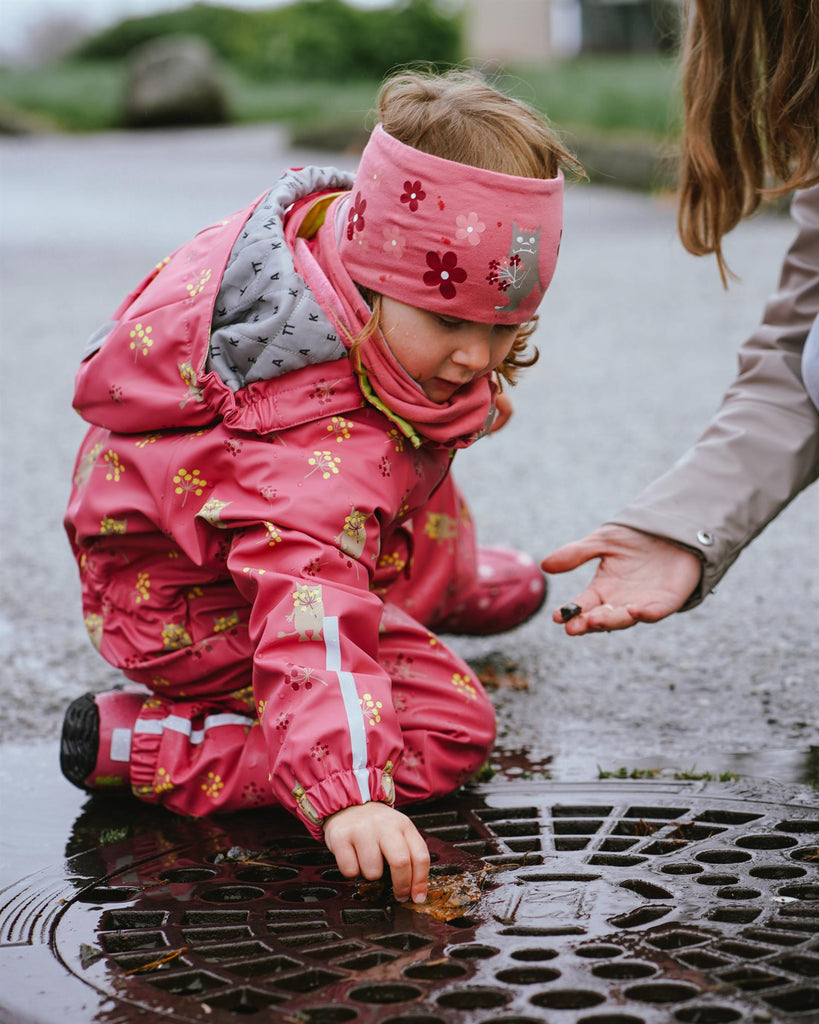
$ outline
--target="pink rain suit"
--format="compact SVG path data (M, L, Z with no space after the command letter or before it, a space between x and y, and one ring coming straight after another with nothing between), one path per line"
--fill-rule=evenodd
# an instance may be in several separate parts
M481 685L467 665L430 631L476 584L474 535L468 511L449 476L453 448L426 442L408 425L366 400L344 343L294 265L282 223L293 202L313 194L350 187L350 175L310 167L288 175L256 203L202 232L149 274L96 336L76 378L75 407L91 425L78 455L66 523L81 575L84 616L89 635L105 659L150 691L134 728L130 757L132 789L140 798L191 816L279 803L296 814L319 837L323 818L346 806L372 800L401 804L447 794L481 768L494 739L494 712Z

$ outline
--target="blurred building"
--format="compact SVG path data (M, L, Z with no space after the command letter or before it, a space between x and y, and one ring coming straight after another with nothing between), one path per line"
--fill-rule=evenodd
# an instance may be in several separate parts
M484 64L531 63L550 58L570 57L580 52L631 52L666 49L673 45L676 36L681 0L464 0L464 15L467 53L471 59Z

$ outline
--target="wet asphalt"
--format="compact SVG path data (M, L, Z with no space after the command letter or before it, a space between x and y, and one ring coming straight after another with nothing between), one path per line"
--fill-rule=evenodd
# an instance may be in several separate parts
M63 709L74 696L118 681L88 642L82 621L76 570L60 525L75 455L84 427L71 408L72 378L87 337L149 268L198 229L236 209L267 188L283 167L316 163L354 167L355 155L293 151L275 128L251 127L192 132L6 138L0 141L3 370L1 375L3 488L0 529L4 566L0 599L0 657L4 679L0 709L0 775L12 817L25 812L21 801L8 798L24 763L32 792L70 810L79 796L59 777L55 753ZM538 557L597 526L682 453L704 426L734 372L736 348L757 322L794 228L786 216L765 215L741 226L727 242L727 259L741 280L724 292L713 263L686 255L676 237L673 200L580 183L567 192L563 253L535 336L542 355L513 394L516 414L505 430L458 457L455 474L470 500L482 542L516 546ZM556 780L594 780L599 769L733 772L797 785L815 778L819 727L819 582L819 487L802 494L746 552L704 606L654 626L572 640L551 622L548 611L504 637L451 641L468 660L496 654L514 659L528 688L496 691L500 745L549 762ZM552 579L548 609L571 599L591 573L581 569L571 577Z

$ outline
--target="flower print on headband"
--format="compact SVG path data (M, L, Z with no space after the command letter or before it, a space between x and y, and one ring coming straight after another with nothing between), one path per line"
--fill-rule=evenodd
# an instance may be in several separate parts
M364 214L367 206L367 200L363 199L360 190L356 196L355 200L351 206L348 215L347 235L348 241L352 241L356 231L362 231L365 226Z
M454 252L448 251L441 256L437 253L431 251L426 254L426 262L430 269L423 275L424 283L430 287L438 287L441 295L448 300L454 299L457 293L455 285L464 283L467 278L467 272L461 267L457 266L458 258Z
M413 181L407 180L404 183L404 191L400 198L402 203L406 203L411 212L417 212L420 203L426 198L426 193L422 188L422 184L420 180Z
M481 242L481 235L486 229L486 224L480 220L478 214L471 211L468 215L458 215L456 218L456 238L459 240L466 240L470 246L478 246Z

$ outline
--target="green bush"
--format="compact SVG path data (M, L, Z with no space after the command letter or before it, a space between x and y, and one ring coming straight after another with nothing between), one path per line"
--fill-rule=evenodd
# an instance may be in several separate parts
M123 21L85 41L74 54L76 60L117 60L127 57L135 48L160 36L170 34L193 34L204 38L224 61L244 75L271 80L315 79L340 81L346 79L380 78L394 66L414 61L442 64L457 62L461 57L461 32L459 18L442 13L434 0L405 0L387 8L361 10L339 0L300 0L287 6L253 13L199 2L188 8Z

